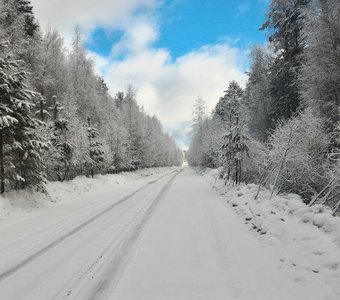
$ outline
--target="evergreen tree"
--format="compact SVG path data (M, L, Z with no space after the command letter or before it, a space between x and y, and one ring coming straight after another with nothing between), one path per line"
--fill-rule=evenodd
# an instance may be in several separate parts
M302 54L305 46L304 41L301 37L301 29L303 26L303 16L302 11L310 0L272 0L268 19L261 29L270 29L269 41L273 46L276 57L271 69L272 74L271 87L272 104L270 114L272 120L286 119L290 118L296 111L300 104L300 100L298 84L297 80L301 70Z
M50 158L49 163L49 168L52 178L55 176L58 181L64 181L67 177L70 171L71 167L71 162L73 155L74 150L74 146L68 139L67 134L69 130L69 122L67 119L59 117L59 112L64 109L57 100L56 95L53 98L54 105L49 109L52 111L53 121L51 128L52 132L51 140L52 146Z
M93 178L96 171L100 169L100 164L103 163L104 159L103 154L104 156L103 146L101 142L99 140L99 133L97 129L91 126L91 120L89 116L88 121L88 129L89 149L89 155L91 160L90 163L90 174L92 178Z
M327 126L329 131L335 130L340 119L340 114L339 110L340 102L340 2L336 0L312 0L304 12L306 24L303 29L303 35L308 45L304 52L304 61L299 79L302 97L305 107L312 107L322 115L328 122Z
M37 106L38 110L36 110L35 114L40 120L44 122L47 116L50 116L49 112L45 109L46 103L46 101L44 97L40 94L37 102Z
M15 3L18 13L24 15L24 30L25 34L31 37L32 37L37 33L39 26L35 20L35 18L33 12L33 6L32 6L30 1L26 0L16 0Z
M8 182L10 187L20 188L28 186L32 186L41 187L45 181L44 164L41 156L43 149L48 148L48 143L41 137L37 136L37 130L43 124L31 116L34 105L31 98L36 94L29 90L25 83L28 75L22 68L19 61L10 60L9 54L6 50L7 46L2 40L0 43L0 117L1 121L0 126L0 190L2 194L5 189L5 183Z
M231 81L222 102L219 102L216 107L215 112L223 121L226 125L226 132L223 136L223 143L220 150L221 152L221 159L223 166L223 173L226 173L226 179L229 180L233 175L233 179L236 184L241 183L242 169L242 159L244 154L247 154L248 148L245 143L246 137L243 132L243 125L240 119L241 119L242 103L241 105L243 91L235 81Z
M272 121L270 117L270 109L272 100L270 90L271 73L270 71L272 60L272 56L267 49L260 46L257 46L252 49L250 54L251 62L250 70L248 73L248 82L245 90L244 99L248 111L247 114L249 117L249 127L248 125L249 132L254 138L262 142L266 141L268 137L270 129L273 128Z
M221 148L221 156L224 163L224 168L227 172L227 176L226 179L228 180L232 178L236 184L240 184L242 177L242 161L245 155L248 155L249 150L246 142L248 139L243 132L242 127L239 120L239 115L235 115L235 123L231 127L229 131L224 135L223 140L223 144Z
M118 92L115 96L114 100L116 105L119 109L121 109L123 104L125 100L124 99L125 97L123 92Z
M236 81L231 81L229 84L227 91L225 91L225 95L221 98L220 99L215 108L214 113L217 116L226 124L230 125L233 121L234 116L242 97L243 93L243 91Z
M34 72L32 75L38 70L40 64L39 59L39 54L41 42L41 36L39 26L35 20L31 3L27 0L2 0L2 6L3 14L0 14L0 19L1 29L10 46L12 49L12 53L16 59L20 59L24 60L26 67L30 72Z

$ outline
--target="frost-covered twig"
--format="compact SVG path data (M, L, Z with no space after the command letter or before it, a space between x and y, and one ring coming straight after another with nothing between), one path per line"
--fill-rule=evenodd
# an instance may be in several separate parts
M259 184L258 185L258 189L256 194L254 198L256 200L258 198L260 191L261 188L264 182L265 176L266 178L267 173L270 168L272 164L273 163L269 163L266 167L263 173L260 178Z
M332 211L332 215L335 216L338 211L340 207L340 199L337 204L333 207Z
M271 190L270 198L271 200L278 181L286 160L286 158L291 147L291 143L293 135L293 131L292 127L289 127L289 135L285 150L284 151L276 176Z
M250 206L248 206L248 208L253 217L254 222L253 224L255 227L260 229L261 227L261 226L256 217L256 216Z
M332 178L331 180L319 193L310 201L309 206L312 206L319 198L327 189L328 188L330 187L335 180L335 178Z

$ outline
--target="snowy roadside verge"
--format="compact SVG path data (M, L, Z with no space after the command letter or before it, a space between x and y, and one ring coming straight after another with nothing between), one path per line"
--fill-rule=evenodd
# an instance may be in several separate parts
M48 182L46 186L48 194L45 194L29 190L10 191L0 196L0 221L10 218L14 218L20 216L24 216L32 212L36 212L40 210L52 208L59 203L73 201L90 192L98 191L109 187L122 186L134 181L171 172L178 169L178 167L164 167L160 168L154 168L142 169L132 172L123 172L118 174L96 175L93 179L82 176L77 177L71 181L59 182Z
M306 284L311 280L321 280L330 285L335 295L340 295L340 218L332 216L330 211L326 206L318 205L310 207L304 204L301 198L294 194L280 195L270 200L270 194L269 190L262 188L258 199L254 199L258 187L254 184L244 184L237 186L229 184L225 185L223 180L218 179L219 170L213 169L199 169L198 171L213 187L222 197L226 204L231 207L240 218L258 238L264 245L274 247L280 258L281 267L294 273L295 280Z

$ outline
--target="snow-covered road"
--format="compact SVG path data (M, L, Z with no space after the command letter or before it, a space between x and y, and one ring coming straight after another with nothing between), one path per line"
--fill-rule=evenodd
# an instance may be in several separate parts
M280 267L280 261L274 247L264 246L223 201L222 197L215 192L203 178L188 168L142 180L126 186L118 193L109 187L95 196L99 201L76 202L72 207L65 205L16 222L10 222L0 228L0 300L43 299L94 299L141 300L240 299L279 300L328 299L324 286L307 286L293 280L291 274Z

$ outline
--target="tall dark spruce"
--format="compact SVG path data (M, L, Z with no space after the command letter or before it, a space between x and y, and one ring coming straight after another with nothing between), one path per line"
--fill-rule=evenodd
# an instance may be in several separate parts
M32 116L34 105L32 99L38 95L28 89L25 83L28 73L21 68L22 62L15 60L11 60L6 43L2 41L0 44L0 143L0 190L2 194L5 190L5 183L11 188L20 188L30 186L37 186L41 188L46 179L44 169L45 165L41 156L44 149L48 149L48 142L37 134L37 129L44 124Z

